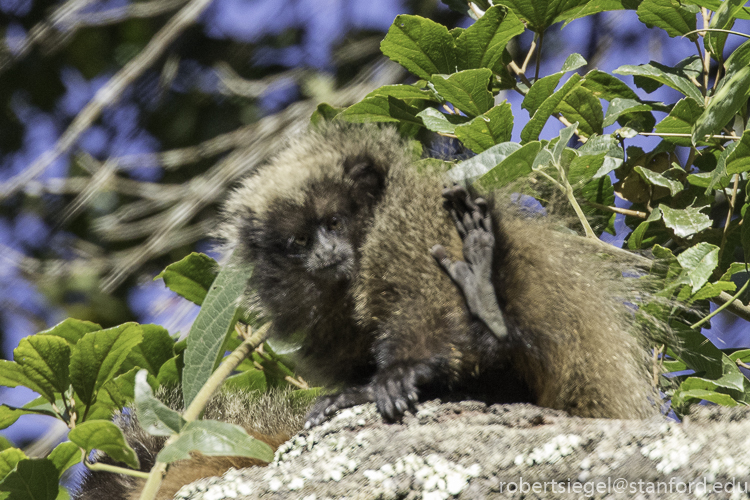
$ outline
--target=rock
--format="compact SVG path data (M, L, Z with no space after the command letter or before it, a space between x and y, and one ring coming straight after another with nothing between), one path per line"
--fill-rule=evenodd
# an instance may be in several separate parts
M183 488L175 498L200 500L236 499L422 499L426 500L504 498L700 498L712 491L711 498L746 498L750 479L750 412L744 408L702 407L683 424L658 418L644 421L577 418L559 411L522 404L488 406L474 401L447 403L432 401L421 404L418 412L397 424L384 423L372 404L342 411L323 425L302 432L280 448L269 467L227 471L223 478L206 478Z

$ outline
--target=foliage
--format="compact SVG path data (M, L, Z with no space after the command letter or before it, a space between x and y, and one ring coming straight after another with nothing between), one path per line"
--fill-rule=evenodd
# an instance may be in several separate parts
M644 0L636 7L639 20L650 28L665 30L670 37L684 36L697 43L698 53L670 67L655 61L618 67L613 74L633 76L634 86L648 93L667 85L682 96L671 103L649 101L614 75L595 69L578 73L587 63L581 55L572 53L557 73L531 77L508 56L507 42L528 28L536 34L526 62L541 51L545 31L553 22L568 22L580 16L625 7L618 3L499 0L494 6L483 1L468 5L454 1L445 3L472 14L478 20L467 29L450 29L420 16L398 15L381 45L382 52L420 79L413 85L389 85L371 92L364 100L340 111L333 119L357 122L393 122L403 133L416 137L426 130L457 139L477 155L456 165L448 174L453 181L470 181L484 191L513 186L545 203L552 183L567 197L587 236L596 237L604 231L612 232L616 214L625 214L630 233L627 248L639 251L649 248L668 265L662 296L677 298L693 305L737 290L734 280L747 281L748 272L743 262L734 261L739 249L746 257L750 251L745 194L750 163L750 133L746 133L750 87L750 40L725 57L722 49L734 21L750 13L740 2L725 1L712 13L704 2ZM661 314L671 321L680 340L668 360L669 368L694 370L694 374L675 377L680 386L672 392L673 408L680 412L701 398L723 404L750 403L750 383L738 367L744 355L718 350L695 329L707 320L688 328L665 311ZM515 118L507 102L495 103L494 97L506 88L521 94L530 119ZM638 134L659 136L664 140L649 152L626 143ZM565 128L551 141L539 140L542 129L550 119L558 119ZM715 225L707 212L720 204L717 194L729 204ZM522 124L520 144L510 141L513 124ZM615 206L615 195L631 203L628 210ZM690 148L686 162L680 160L677 146ZM698 16L711 31L696 31ZM613 133L604 133L604 127L620 124ZM710 71L711 60L718 62L718 71ZM518 183L533 177L537 182Z
M445 2L478 20L467 29L452 29L420 16L398 15L381 45L383 53L415 75L416 84L383 86L345 109L321 104L312 118L395 123L406 136L423 137L426 130L456 139L477 155L455 164L448 174L455 181L467 180L484 190L515 186L545 203L552 185L568 200L587 235L595 238L613 227L615 214L624 214L629 228L628 249L649 249L665 263L663 295L695 304L736 290L735 280L748 274L744 262L735 261L736 250L750 252L744 197L750 163L747 104L750 81L750 42L746 42L725 58L722 52L727 36L723 31L695 31L698 15L707 27L726 30L750 13L734 0L719 3L661 0L644 0L635 8L642 24L696 41L700 53L671 67L653 61L637 66L622 66L613 73L632 76L635 86L648 93L665 84L682 95L674 103L651 102L614 75L594 69L577 73L588 64L580 54L571 54L557 73L527 76L526 65L543 48L544 32L553 24L626 6L618 2L575 2L504 0L497 3L450 1ZM215 262L205 255L192 254L159 274L169 288L202 308L186 342L176 342L163 327L130 323L105 329L92 322L70 319L20 342L11 361L0 361L0 385L29 387L41 397L21 407L0 405L0 428L5 428L27 413L62 419L70 429L69 438L44 459L27 458L21 450L6 446L0 453L0 498L25 499L66 498L57 481L69 466L85 459L92 449L102 450L131 467L138 467L137 457L110 418L115 411L132 404L149 432L171 438L158 460L163 464L186 457L192 449L209 454L243 454L270 460L269 449L239 429L220 422L200 421L162 405L152 394L157 387L182 384L186 405L192 408L227 350L246 345L235 333L239 314L237 307L250 271L231 261L220 273ZM671 392L673 407L680 411L702 399L728 405L750 403L750 383L737 366L750 360L748 351L724 352L710 344L694 326L671 322L681 342L662 361L668 370L694 370L676 378L680 385ZM236 367L236 374L224 381L225 386L259 389L291 383L304 387L270 346L265 345ZM508 52L507 43L529 29L536 39L525 62L519 67ZM494 101L501 89L521 93L529 120L515 118L508 103ZM664 140L647 152L626 143L638 134L655 134ZM717 192L730 202L720 227L714 227L706 211L718 205ZM564 124L558 138L540 141L541 128L553 118ZM673 317L657 303L644 307L643 313ZM615 195L632 203L628 209L615 207ZM521 143L510 142L514 126L520 129ZM687 160L680 160L677 147L690 148ZM711 59L717 62L720 71L709 74ZM613 133L603 131L616 122L620 126ZM253 318L242 318L256 327L261 324Z

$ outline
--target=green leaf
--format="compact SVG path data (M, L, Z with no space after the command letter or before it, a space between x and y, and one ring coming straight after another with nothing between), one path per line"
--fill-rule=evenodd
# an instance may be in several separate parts
M685 188L679 180L672 179L669 175L664 175L640 166L636 166L634 169L641 177L646 182L654 186L660 186L669 189L671 196L674 196ZM680 168L680 172L685 173Z
M433 75L432 84L441 96L467 115L474 116L480 115L491 108L493 104L493 98L488 88L492 74L491 70L483 68L481 69L466 70L449 75Z
M617 78L607 73L597 70L593 70L586 74L581 84L585 88L591 91L597 97L611 102L618 98L623 99L638 100L638 95L626 84Z
M734 116L738 111L746 105L750 88L750 66L747 66L725 77L721 86L711 99L703 114L699 117L694 126L692 138L693 144L705 140L705 136L718 133Z
M651 61L650 63L636 66L630 65L624 65L613 71L615 74L639 76L653 81L657 83L656 87L646 89L649 93L662 85L666 85L678 91L702 105L704 100L699 88L686 76L691 73L685 68L673 68Z
M23 451L17 448L9 448L0 452L0 479L5 478L9 473L15 469L17 464L22 460L27 459L27 457L23 452Z
M655 132L665 134L677 133L682 134L692 134L692 127L703 112L703 108L693 99L684 98L678 101L668 116L656 125ZM683 146L687 146L691 145L691 137L664 137L663 139L672 143Z
M104 452L114 460L122 462L135 469L139 469L139 463L135 452L127 443L123 434L120 428L112 422L105 420L91 420L77 425L76 427L69 432L68 438L79 447L85 449L87 454L94 449L98 449Z
M224 422L208 420L191 421L186 425L177 440L160 451L157 457L157 461L169 463L190 458L190 451L196 451L209 456L244 456L269 462L273 460L273 450L265 443L251 437L242 427Z
M724 354L699 332L690 328L686 325L677 323L673 326L681 342L677 356L699 375L722 387L734 390L743 391L745 378L734 361Z
M750 171L750 133L746 130L743 134L741 139L729 153L726 157L726 175L730 175Z
M577 122L579 134L586 137L603 132L603 110L599 99L593 95L590 91L580 86L576 86L567 94L557 107L556 111L562 114L570 123Z
M644 111L651 111L652 107L646 104L641 103L639 100L632 99L614 98L609 105L602 125L605 127L614 124L620 116L628 113Z
M494 4L500 4L505 5L512 9L517 16L529 24L529 29L538 33L541 33L554 23L561 14L586 4L588 0L499 0Z
M480 177L499 164L511 154L521 148L519 144L511 142L506 142L492 147L482 153L463 161L448 172L448 178L455 183L461 183L465 181L472 181Z
M527 109L532 116L539 107L553 92L562 77L566 72L574 70L586 64L585 58L576 53L569 55L564 63L561 71L552 74L535 81L522 101L522 108Z
M454 134L456 125L466 123L469 118L463 116L446 114L441 112L434 108L427 108L417 114L416 116L421 119L427 129L435 132L447 134Z
M82 453L79 447L74 443L70 441L62 442L54 448L47 458L53 463L58 472L58 475L62 475L63 472L72 466L82 461Z
M339 114L338 118L351 122L359 123L370 122L402 122L411 123L422 126L422 122L417 116L419 109L391 96L378 96L365 99L351 106Z
M8 387L24 386L40 394L45 394L45 389L41 387L25 373L22 367L16 362L5 360L0 360L0 385Z
M91 322L68 318L49 329L37 333L37 336L42 335L51 335L63 338L71 345L74 345L87 333L103 329L99 325Z
M686 388L696 384L691 381L698 380L702 380L695 377L689 377L683 384L685 388L681 385L680 389L675 394L674 398L677 398L676 404L689 402L691 400L705 400L720 405L730 407L737 406L738 402L733 399L730 395L720 393L716 391L701 389L688 389ZM688 382L692 382L688 385L684 384Z
M712 17L708 28L730 30L734 24L736 14L740 12L745 2L744 0L725 0ZM704 45L714 59L721 61L723 60L723 53L725 44L728 34L719 32L706 32L704 39Z
M69 381L70 348L65 339L50 335L43 336L32 336L21 339L18 347L14 349L14 359L23 369L25 374L34 381L37 387L43 390L42 394L51 402L55 401L55 392L63 393L68 389Z
M195 396L208 379L224 353L222 348L228 335L232 332L236 319L238 302L243 295L251 272L251 267L243 263L235 252L216 278L188 335L183 374L183 391L185 407L189 406Z
M441 102L434 92L427 90L423 90L418 88L413 85L386 85L376 89L365 96L366 98L379 96L386 97L390 96L399 99L404 100L413 99L430 101L435 102Z
M115 376L133 348L142 341L142 330L140 325L133 323L126 323L112 328L88 333L82 337L76 345L71 356L70 367L70 380L78 396L85 405L89 405L95 401L96 393L105 382Z
M510 104L506 101L494 107L482 115L475 118L466 124L455 127L455 134L463 144L476 153L480 153L497 144L510 141L513 125L513 116Z
M738 360L742 362L746 363L750 362L750 349L743 349L734 352L728 355L731 360L735 362Z
M700 7L704 7L712 11L717 12L721 7L723 0L684 0L684 3L695 5ZM742 19L750 19L750 8L746 7L739 11L736 15L737 18Z
M519 178L526 176L532 172L532 166L537 155L542 147L541 142L535 141L523 146L519 149L511 153L499 164L477 180L476 184L482 188L489 190L499 188L507 185Z
M501 6L493 6L486 11L484 15L471 26L462 32L456 40L457 52L457 61L460 70L469 69L487 68L497 72L496 66L502 66L502 55L507 44L511 39L525 30L523 23L511 12Z
M750 40L748 40L735 49L725 63L725 76L719 85L724 85L724 82L738 71L750 65Z
M717 266L718 265L719 247L705 242L701 242L696 245L689 248L677 256L677 259L689 278L690 283L692 287L692 293L696 293L708 280Z
M48 459L26 459L18 462L15 471L11 472L0 484L0 491L10 493L7 500L55 500L58 494L58 487L59 475L53 463Z
M182 359L183 360L182 355L178 355L166 361L161 367L157 376L158 385L169 387L176 387L180 385L181 375L183 367Z
M706 283L698 292L694 293L690 299L691 302L693 302L710 299L718 296L723 292L732 292L736 290L736 285L731 282L724 282L720 281L715 283Z
M135 381L135 404L139 423L145 431L154 436L170 436L179 432L185 424L185 422L180 413L170 408L154 397L151 387L147 381L147 370L140 370L136 376Z
M736 142L730 142L721 153L718 158L716 166L711 174L711 179L706 190L707 195L710 194L710 190L715 188L717 186L724 187L729 184L730 177L727 173L726 165L728 157L732 154L738 143Z
M674 37L681 36L696 29L696 14L698 10L694 7L685 7L675 0L643 0L638 7L637 12L639 19L650 28L657 27L664 29L670 37ZM696 41L698 37L697 33L693 33L687 36L692 41Z
M711 221L708 216L700 212L699 208L690 207L680 210L675 210L663 204L659 204L659 208L662 213L666 226L673 230L676 236L682 238L686 238L703 230L711 227Z
M251 369L229 377L224 382L223 387L227 390L257 391L264 392L268 389L268 384L263 370Z
M218 272L218 265L216 261L205 254L193 252L181 260L169 265L158 275L153 280L162 278L168 288L184 298L196 304L201 305L210 286Z
M418 77L429 81L434 74L449 74L456 71L456 46L453 38L445 26L419 16L405 15L399 15L395 19L380 47L383 54L399 64Z
M573 74L567 82L556 92L550 96L543 102L521 132L522 143L536 141L544 126L551 115L570 92L579 84L581 77L577 74Z
M149 373L155 376L157 375L162 364L174 356L174 341L170 336L168 331L159 325L147 324L141 325L141 329L143 337L141 342L131 350L122 366L122 371L128 371L135 367L148 369Z
M334 107L327 103L320 103L315 110L312 115L310 121L313 127L319 127L322 123L331 121L345 108Z

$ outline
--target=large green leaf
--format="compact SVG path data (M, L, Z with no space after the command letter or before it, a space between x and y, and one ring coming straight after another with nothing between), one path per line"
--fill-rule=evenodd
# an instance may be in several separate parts
M420 109L408 104L402 100L389 96L377 96L367 98L349 107L337 115L337 119L345 119L346 121L358 123L371 122L404 122L411 123L422 126L423 124L420 118L416 117Z
M74 443L70 441L65 441L55 447L47 458L52 462L60 475L66 470L77 463L81 462L82 458L82 453L79 447Z
M613 124L623 115L636 112L651 111L652 107L639 101L640 100L620 98L616 98L612 99L601 126L606 127ZM585 82L582 86L585 88Z
M603 111L600 100L594 96L592 92L580 86L576 86L568 93L558 105L555 111L560 113L571 123L578 122L578 133L585 137L589 137L595 134L601 134L603 131Z
M469 69L488 68L497 71L496 66L501 65L503 52L509 40L515 36L521 34L525 29L523 24L513 13L501 6L494 6L487 10L481 18L471 26L460 34L456 40L457 52L457 63L460 70Z
M28 458L23 452L22 450L15 448L9 448L0 452L0 480L8 475L16 466L20 461Z
M696 245L689 248L677 256L677 259L685 272L686 272L692 287L692 293L696 293L708 281L718 264L719 251L719 247L705 242L701 242Z
M376 89L365 96L365 98L381 96L386 97L390 96L395 98L404 100L411 99L424 100L428 101L439 102L439 99L433 91L420 89L412 85L386 85Z
M54 392L63 393L68 389L69 381L70 348L66 340L60 337L49 335L38 336L34 335L20 340L18 347L14 349L14 359L23 369L25 374L34 381L36 386L44 391L42 395L52 402L56 400Z
M643 0L638 7L637 12L639 19L650 28L657 27L664 29L670 37L682 36L691 31L696 30L696 14L699 10L693 6L686 7L682 5L676 0ZM695 41L698 37L697 33L693 33L687 36L690 40Z
M133 323L126 323L112 328L88 333L81 338L76 345L71 356L70 369L70 380L78 396L84 404L89 405L95 401L96 391L108 380L115 376L133 348L142 341L142 330L140 325Z
M6 360L0 360L0 385L10 387L24 386L40 394L44 394L47 398L49 393L55 392L53 387L41 387L31 378L26 374L22 366L15 362Z
M698 331L691 329L687 326L676 322L673 326L680 341L680 348L677 356L686 363L688 367L696 371L697 375L707 378L719 386L738 391L742 391L746 380L735 363L728 356L724 354Z
M493 104L493 97L488 89L492 71L485 68L480 69L466 70L448 75L433 75L432 83L440 96L450 102L458 109L470 116L477 116L489 110Z
M36 335L50 335L60 337L66 340L69 344L74 345L87 333L103 329L99 325L91 322L68 318L51 328L40 332Z
M506 142L492 147L485 151L473 157L463 161L448 172L447 176L453 182L458 183L471 182L485 174L490 170L498 165L510 155L522 147L518 144L513 142Z
M585 65L586 61L583 57L576 53L569 55L560 71L539 79L532 85L522 101L522 108L527 109L532 116L545 100L551 96L560 80L563 75L567 72L575 70Z
M157 375L162 364L174 356L174 341L170 336L168 330L158 325L146 324L141 326L141 329L143 337L141 342L131 350L122 366L122 371L128 371L135 367L148 369L149 373L155 376Z
M445 26L419 16L405 15L399 15L395 19L381 45L381 51L388 57L401 65L412 73L425 80L430 80L433 74L450 74L456 71L457 67L455 41Z
M273 461L273 450L265 443L249 436L243 428L229 423L209 420L201 420L187 423L177 440L160 451L157 457L158 461L168 463L189 458L192 451L197 451L205 455L214 456L243 456L260 459L267 462Z
M513 126L513 116L510 103L504 102L499 105L494 107L485 113L475 118L469 122L463 125L456 126L454 131L459 140L470 149L476 153L480 153L488 149L493 146L510 140Z
M183 372L183 391L185 407L189 406L195 396L208 379L224 353L222 349L227 337L233 329L237 316L239 302L244 293L251 271L251 266L244 264L235 252L216 278L209 291L199 314L192 326L187 341L187 348L185 354L185 368Z
M0 484L0 492L9 492L8 500L55 500L58 495L58 489L59 473L50 459L25 459L18 462L15 470L6 476Z
M740 141L734 144L736 144L726 157L726 175L730 175L750 171L750 129L744 132Z
M661 85L666 85L693 99L698 103L702 105L704 100L703 96L698 88L687 76L691 73L690 68L673 68L651 61L650 63L636 66L630 65L624 65L613 71L615 74L628 75L645 78L656 82L656 86L645 89L649 92L653 91Z
M524 143L537 140L544 126L551 115L570 92L579 84L581 77L577 74L573 74L567 82L557 91L544 100L532 117L523 129L521 133L521 138Z
M593 70L586 74L581 84L585 88L589 89L597 97L608 101L612 101L616 98L638 100L638 95L626 84L614 76L599 70Z
M505 5L512 9L518 17L525 21L529 24L529 28L537 33L541 33L558 20L558 16L565 12L570 12L577 8L586 4L589 0L499 0L493 3Z
M453 114L445 114L434 108L427 108L416 115L419 119L421 119L427 129L436 132L446 134L454 134L456 126L465 123L471 119L464 116Z
M196 304L201 305L210 286L218 272L218 265L215 260L205 254L193 252L181 260L166 267L154 280L162 278L167 287L179 295Z
M724 30L731 30L737 15L744 8L745 0L725 0L716 12L711 18L711 22L708 27L710 28ZM711 52L711 56L718 61L724 61L724 45L727 40L728 33L711 31L707 32L703 42L709 52Z
M747 102L750 89L750 66L746 66L726 77L722 85L712 97L706 109L696 122L693 128L692 140L694 144L704 140L706 135L717 134Z
M695 234L707 228L711 227L711 221L708 216L700 212L700 208L689 207L681 210L673 209L661 203L658 208L662 213L666 226L673 230L676 236L682 238L686 238Z
M693 99L685 98L678 101L668 116L656 125L655 130L657 133L668 134L691 134L693 125L703 112L703 108ZM664 140L683 146L689 146L691 143L691 137L669 137L665 136Z
M700 7L704 7L710 10L715 12L719 11L724 0L682 0L683 3L686 4L696 5ZM750 19L750 7L745 7L736 12L736 17L740 19Z
M94 449L98 449L106 453L112 458L122 462L135 469L139 468L139 462L135 452L127 443L121 429L115 424L107 420L92 420L77 425L76 427L69 432L68 437L73 443L89 452Z
M180 413L170 408L154 397L152 389L147 380L147 374L146 370L140 370L136 376L135 381L135 404L139 423L145 431L152 435L159 436L168 436L180 432L185 423Z
M537 155L542 147L540 142L535 141L527 144L510 154L500 163L476 181L477 185L487 190L497 189L507 185L519 178L526 176L532 172L532 166Z

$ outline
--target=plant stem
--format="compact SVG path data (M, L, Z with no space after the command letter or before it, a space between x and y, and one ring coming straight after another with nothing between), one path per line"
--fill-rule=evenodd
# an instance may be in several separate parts
M149 479L150 474L145 472L135 470L102 463L100 462L94 463L90 463L84 460L84 463L89 470L96 471L102 471L121 474L133 477L144 479Z
M714 311L699 321L694 324L689 327L695 329L699 328L704 324L708 322L709 320L728 307L747 289L750 284L750 280L745 282L745 283L735 295L729 300L723 304Z

